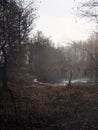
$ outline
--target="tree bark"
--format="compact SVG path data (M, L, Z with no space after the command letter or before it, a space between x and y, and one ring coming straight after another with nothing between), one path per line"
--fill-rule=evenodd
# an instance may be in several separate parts
M4 48L2 50L4 59L3 68L2 83L3 88L7 88L8 87L7 82L7 55Z

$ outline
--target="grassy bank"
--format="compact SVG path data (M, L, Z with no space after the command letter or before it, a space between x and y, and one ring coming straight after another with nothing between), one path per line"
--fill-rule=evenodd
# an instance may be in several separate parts
M12 100L9 93L6 91L2 91L0 95L0 102L1 100L0 107L0 116L1 114L0 123L0 127L2 127L2 129L0 130L3 130L6 126L11 129L15 129L16 126L15 121L15 117L17 116L17 126L19 130L21 129L34 130L97 130L98 128L98 87L96 86L89 87L89 86L80 87L80 86L69 88L62 87L44 86L38 86L36 87L27 87L29 88L13 87L11 88L13 92L15 99L16 106L17 110L17 114L16 116L15 114L13 106Z

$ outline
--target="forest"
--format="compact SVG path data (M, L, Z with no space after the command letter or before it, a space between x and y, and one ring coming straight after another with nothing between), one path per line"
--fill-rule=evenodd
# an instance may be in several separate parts
M36 1L31 1L26 6L24 0L0 0L0 130L19 130L60 130L98 130L98 66L98 34L96 30L86 41L72 41L68 43L65 43L65 46L55 46L54 42L51 38L47 36L40 30L33 34L32 30L34 30L34 25L36 22L37 16L37 12ZM97 10L98 6L98 0L87 0L89 1L80 4L78 8L79 12L82 17L86 17L94 20L98 24L97 18L98 18ZM75 84L72 82L78 80L80 80Z

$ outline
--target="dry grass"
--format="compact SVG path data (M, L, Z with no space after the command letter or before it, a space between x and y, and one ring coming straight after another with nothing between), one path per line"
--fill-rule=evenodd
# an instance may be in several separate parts
M97 86L87 87L78 87L67 88L63 87L43 86L38 86L36 87L30 87L26 88L16 87L12 87L12 90L14 94L17 108L18 127L22 129L24 127L23 126L28 129L37 130L97 130L98 128L98 88ZM4 95L5 97L7 96L8 98L8 95L4 93L2 98L1 99L5 101L3 105L7 106L5 104L9 104L6 111L6 114L12 115L12 111L10 111L12 106L11 103L11 99L7 98L4 100ZM1 115L3 112L0 113ZM14 109L13 112L14 114Z

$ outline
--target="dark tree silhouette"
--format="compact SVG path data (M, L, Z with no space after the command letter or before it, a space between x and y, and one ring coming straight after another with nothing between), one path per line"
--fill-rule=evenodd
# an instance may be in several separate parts
M17 49L18 49L18 54L20 50L21 52L21 46L27 38L31 29L31 24L32 26L33 21L35 18L34 11L34 7L30 8L30 6L25 7L25 9L23 5L22 6L22 1L18 2L18 3L14 0L6 1L8 0L4 0L0 1L0 68L0 73L2 73L1 75L2 87L9 92L12 99L13 104L15 112L16 118L16 130L17 128L17 112L16 108L15 99L12 91L8 86L7 71L8 73L8 64L11 64L9 59L11 59L8 57L13 57Z
M24 8L21 1L18 3L17 4L14 0L10 0L10 1L7 2L7 1L2 4L1 2L0 7L0 53L2 53L3 60L2 65L3 63L2 79L2 83L5 88L7 87L7 68L9 56L13 56L13 52L14 54L17 48L19 49L18 51L20 51L20 49L21 44L27 39L28 35L31 30L31 26L35 18L34 11L34 7L30 8L26 7Z

